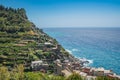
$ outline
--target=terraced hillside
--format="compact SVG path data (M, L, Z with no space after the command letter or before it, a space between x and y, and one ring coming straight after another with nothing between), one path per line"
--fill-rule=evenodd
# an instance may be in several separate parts
M57 41L49 36L45 33L44 33L42 29L37 28L33 23L29 21L26 15L26 11L22 8L20 9L6 8L4 6L0 5L0 66L6 66L10 69L16 65L19 64L23 64L27 67L25 68L29 68L30 66L31 61L40 60L49 60L49 63L53 63L54 60L59 59L64 59L68 58L69 54L59 45Z

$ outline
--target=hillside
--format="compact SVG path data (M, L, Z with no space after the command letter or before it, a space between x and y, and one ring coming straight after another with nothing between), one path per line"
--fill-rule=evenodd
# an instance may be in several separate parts
M71 55L54 39L45 33L44 34L43 30L36 27L35 24L29 21L26 15L26 11L22 8L14 9L10 7L5 7L1 5L0 6L0 80L119 80L119 76L115 75L114 74L111 70L104 70L104 68L94 68L86 67L85 68L84 63L90 63L87 61L83 61L78 59ZM101 70L103 71L99 71L99 69ZM107 72L107 73L104 72L108 71Z
M10 7L9 8L5 8L5 7L1 5L0 8L0 66L6 66L10 68L10 69L15 66L19 64L24 64L27 69L29 69L29 68L31 61L42 60L50 59L49 63L52 64L54 60L59 59L64 59L68 58L69 54L63 49L61 45L59 45L57 41L49 36L45 33L44 33L42 29L37 28L33 23L29 21L26 15L26 11L23 8L19 9L14 9Z

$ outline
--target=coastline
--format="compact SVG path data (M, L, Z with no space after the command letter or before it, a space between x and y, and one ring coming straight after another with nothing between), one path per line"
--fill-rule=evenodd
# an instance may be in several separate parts
M87 57L83 57L79 55L79 57L74 54L73 53L73 52L77 52L78 55L80 51L82 53L81 47L79 47L84 45L80 43L75 43L79 40L78 37L76 38L73 37L73 33L72 33L68 35L64 35L64 32L62 32L61 36L63 36L60 40L65 43L70 43L72 44L68 46L71 47L75 47L73 45L74 43L77 48L72 48L72 51L68 50L70 49L65 49L65 47L54 37L49 35L41 29L37 28L34 24L35 23L30 22L27 17L26 14L25 10L22 8L20 9L4 8L4 6L1 6L2 10L3 8L3 13L7 13L8 16L2 16L3 20L3 22L7 22L7 23L2 24L1 33L0 37L2 38L1 43L1 51L0 59L1 57L0 70L1 70L0 73L4 75L1 75L2 79L1 80L5 79L4 78L5 75L11 75L7 77L11 79L14 77L19 79L23 79L26 78L26 74L30 75L29 72L34 74L34 72L38 74L40 73L43 74L50 76L52 75L56 77L59 76L66 78L70 77L70 75L74 75L74 73L77 73L77 77L78 76L87 80L95 80L100 77L111 79L120 79L120 76L115 73L111 70L107 70L102 67L90 67L89 64L94 62L90 60L89 61ZM16 23L11 23L10 20L7 19L7 21L3 18L9 18L9 12L11 12L10 16L14 18L12 19L19 19L16 21L19 21ZM24 26L20 26L18 23L19 22ZM6 26L9 24L14 26ZM22 18L24 20L23 21L20 19ZM21 16L21 18L20 18L17 17L20 16ZM90 47L91 51L93 51L95 50L92 50ZM68 41L65 39L68 38ZM81 46L76 46L76 45L80 45ZM89 40L88 38L88 42L90 42ZM18 74L19 75L21 76L18 77ZM79 41L85 43L81 41L81 40ZM90 56L92 56L91 53ZM22 13L23 15L20 14ZM54 30L53 33L54 35ZM15 75L12 74L14 73ZM65 33L66 34L66 30Z
M111 70L108 70L103 67L91 67L89 66L90 62L90 61L85 58L78 58L73 55L71 54L73 53L68 53L71 55L68 55L72 58L69 58L69 61L65 63L69 64L67 66L71 64L72 62L70 61L73 61L73 63L77 63L80 64L80 68L78 69L73 69L75 70L71 71L79 74L83 77L86 76L87 79L94 79L98 76L105 76L113 78L117 78L120 79L120 75L119 75L115 73ZM68 76L72 73L69 72L64 73L65 76ZM69 73L69 75L67 74L65 73ZM66 50L66 51L70 52L67 50ZM87 73L86 71L87 69Z
M115 78L120 79L120 76L113 72L111 71L113 70L106 70L106 69L102 67L98 67L98 68L86 66L85 64L89 64L89 61L87 59L77 58L71 54L69 54L68 58L63 60L62 62L61 59L56 59L58 60L54 61L56 70L55 74L60 75L66 76L67 77L71 75L73 73L77 73L83 77L87 79L91 79L89 80L94 79L95 80L97 77L102 76L108 77L111 78Z
M56 39L57 39L58 42L66 49L70 50L69 52L76 57L85 58L89 60L92 60L90 61L95 63L90 64L90 66L95 67L104 67L105 69L109 69L114 71L115 73L119 74L119 65L116 64L120 64L119 63L118 59L116 63L116 58L119 59L119 51L117 52L113 52L115 48L114 49L115 45L115 43L116 45L117 43L116 47L120 45L118 45L119 44L118 40L119 40L117 36L119 34L119 29L114 28L113 30L108 28L107 27L104 31L110 32L108 33L110 34L106 34L106 35L110 41L106 42L108 40L105 40L105 44L102 44L101 41L97 42L93 40L92 42L93 42L93 43L89 43L88 44L82 41L82 39L88 39L86 40L92 39L92 37L88 38L86 37L87 35L85 33L87 30L85 30L80 28L79 29L73 28L72 29L66 28L64 29L63 27L62 29L56 28L50 28L46 29L43 29L45 33L46 32L49 35ZM87 32L89 35L94 37L96 35ZM94 47L94 45L101 46L101 48ZM72 33L78 33L78 34L74 36L70 36L74 34ZM97 29L98 33L102 31L102 30L99 30L99 28ZM114 44L113 43L113 41L115 42L114 45L109 46L111 45L109 44ZM105 47L106 45L108 42L108 47ZM109 50L106 51L107 48L110 49L109 48L112 50ZM114 39L110 39L113 37L115 38L115 41L114 40ZM100 34L101 38L103 34ZM107 66L107 64L110 64L110 66ZM82 30L86 31L84 33ZM81 33L77 32L80 31L82 32ZM100 56L103 56L101 59ZM82 33L84 34L82 37ZM116 51L120 49L118 47L118 49ZM80 39L79 36L79 35L80 34L80 35ZM105 36L104 34L103 38ZM97 43L94 44L94 43L95 42ZM111 64L114 63L114 65ZM90 31L92 30L91 28ZM113 32L115 33L110 33ZM116 53L115 55L113 54ZM105 45L104 47L103 45L104 45ZM112 56L112 60L111 58ZM89 31L89 28L88 30ZM117 37L117 40L116 38ZM112 40L112 43L111 42ZM103 47L103 50L102 48ZM92 54L94 55L91 55Z

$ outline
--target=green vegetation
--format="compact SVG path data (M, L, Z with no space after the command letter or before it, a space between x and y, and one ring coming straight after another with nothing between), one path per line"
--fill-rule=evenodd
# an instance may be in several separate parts
M0 80L85 80L79 74L75 73L74 73L70 76L68 78L61 76L54 76L53 73L54 66L55 66L53 62L57 59L68 59L70 55L68 52L66 52L64 48L60 45L58 43L55 39L51 38L50 36L43 32L43 30L36 27L33 23L29 21L26 15L26 11L23 8L19 9L14 9L10 7L5 8L4 6L0 5ZM36 60L49 60L45 62L48 63L50 68L50 71L49 69L45 75L45 73L37 72L32 72L30 67L31 61L35 61ZM110 79L105 77L99 77L95 80L114 80L115 79ZM45 45L45 42L50 43L52 44L50 45ZM116 78L115 80L118 80ZM57 46L57 50L56 48Z
M27 20L27 18L25 10L23 8L19 9L18 7L18 9L14 9L10 7L11 8L5 8L4 6L0 5L0 11L1 9L0 14L0 24L1 28L0 26L0 31L6 31L8 33L12 33L21 32L30 31L31 29L30 25L31 27L32 25L32 23Z
M75 73L74 73L68 77L59 76L55 76L51 74L52 75L44 74L46 73L36 72L24 72L24 66L21 64L15 67L14 68L12 71L9 71L7 67L0 67L0 80L86 80L86 79L81 77L79 74ZM119 80L119 79L104 77L98 77L94 80Z
M26 15L26 12L23 8L19 9L14 9L10 7L8 8L7 6L7 8L1 5L0 6L0 66L6 66L11 69L12 68L16 65L21 64L28 65L32 62L31 61L43 59L51 59L51 56L58 58L56 53L49 49L57 45L59 43L56 40L50 37L42 31L42 29L37 28L33 23L29 21ZM52 46L47 47L50 48L46 50L46 48L44 44L46 42L51 42L48 40L51 40ZM65 51L64 49L63 51ZM62 51L61 53L63 53Z
M37 73L35 72L29 72L25 74L25 76L26 80L65 80L65 78L61 76L57 76L49 75L38 72Z
M79 74L75 73L74 73L68 77L67 80L83 80L81 76Z
M114 78L104 77L97 77L96 80L120 80L118 78Z
M43 73L37 72L24 72L24 68L23 65L19 64L21 65L16 66L12 71L8 71L8 68L6 67L0 67L0 80L65 80L65 78L61 76L57 76L49 75Z

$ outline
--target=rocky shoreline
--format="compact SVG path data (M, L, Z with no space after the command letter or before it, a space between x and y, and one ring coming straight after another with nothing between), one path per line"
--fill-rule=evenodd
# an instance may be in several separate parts
M112 70L107 70L102 67L95 68L95 67L89 67L89 66L86 66L86 64L89 64L90 63L89 60L85 59L85 58L75 58L75 57L71 55L72 58L69 59L74 62L73 63L77 63L80 64L79 68L76 69L73 69L73 71L72 72L76 72L76 73L79 73L81 76L88 77L88 79L95 79L96 77L98 77L98 76L106 76L111 78L117 78L120 79L120 76L115 73ZM71 62L66 63L70 65ZM78 67L78 66L76 66L74 65L74 67ZM65 75L70 76L68 74ZM72 60L71 59L72 59ZM65 73L64 73L65 74Z

